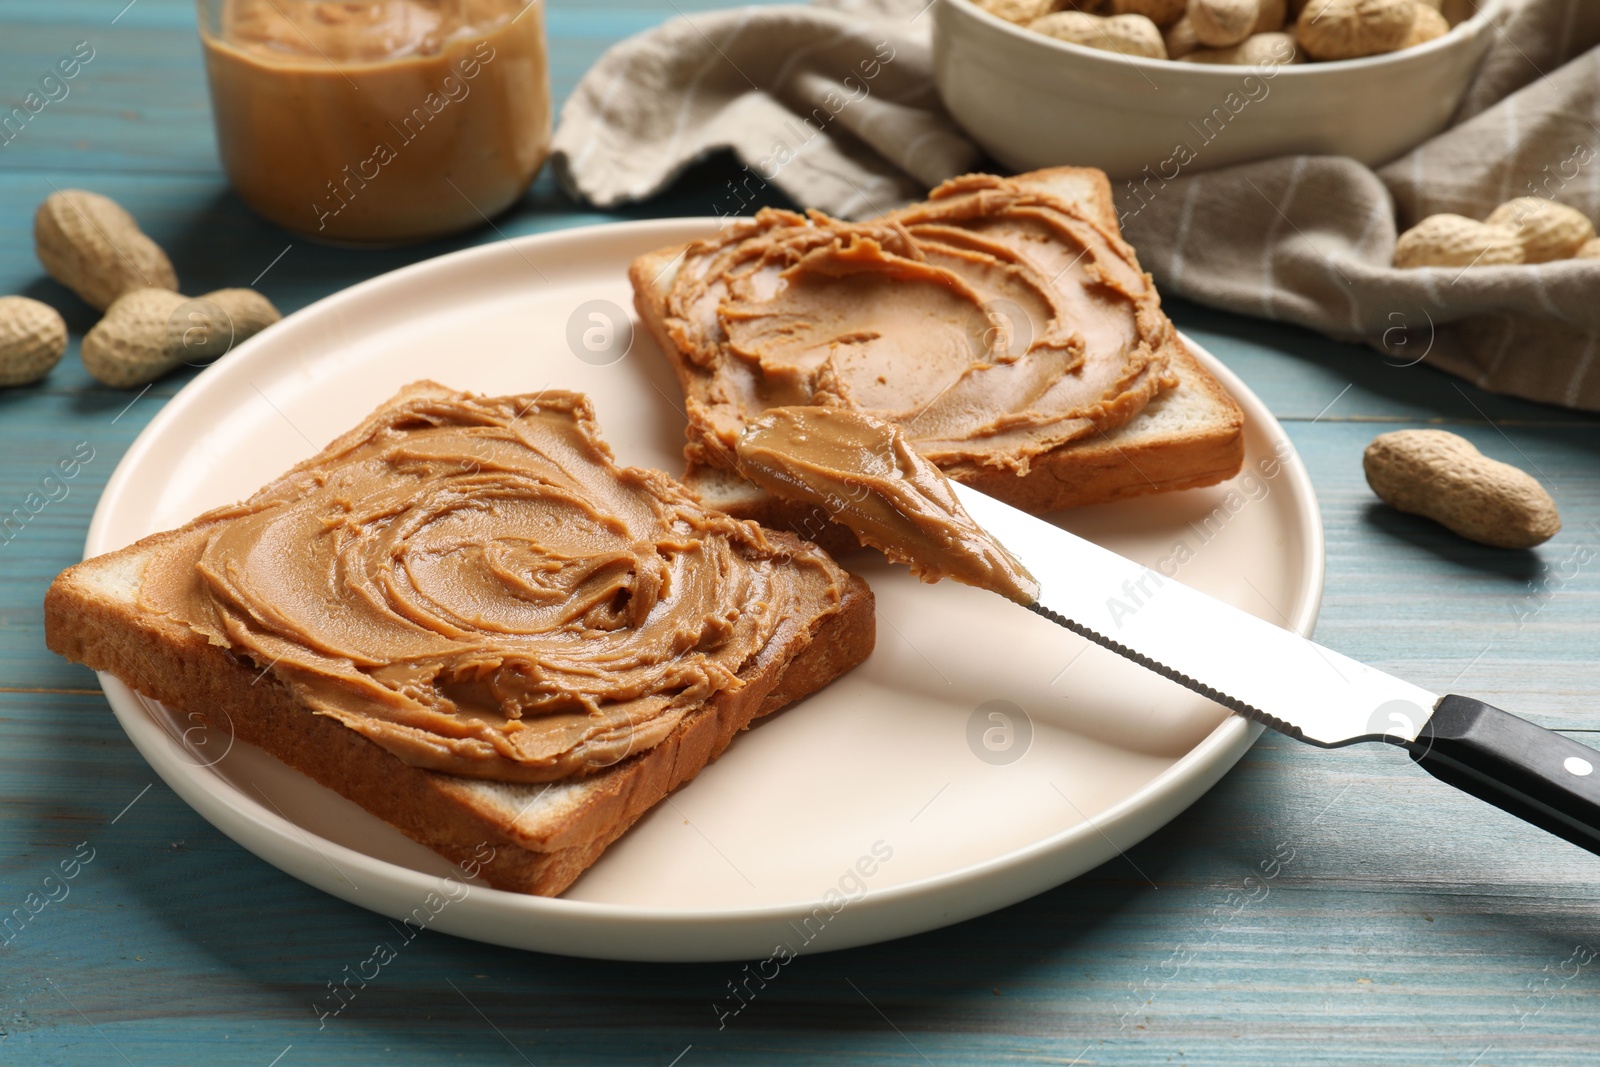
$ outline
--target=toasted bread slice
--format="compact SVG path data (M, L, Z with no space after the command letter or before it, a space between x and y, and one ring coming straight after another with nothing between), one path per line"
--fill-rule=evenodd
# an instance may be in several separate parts
M1118 427L1062 446L1032 460L1025 476L1002 470L949 469L951 477L1031 512L1038 513L1152 493L1215 484L1237 473L1243 460L1243 414L1231 395L1190 353L1175 344L1168 363L1179 384L1155 396L1140 413ZM817 508L778 501L724 469L691 463L683 481L710 506L777 528L792 529L832 550L854 546L854 537L840 526L827 524ZM685 248L676 246L639 257L629 268L638 314L688 392L694 370L672 342L665 322L665 303ZM1057 167L1012 178L1046 193L1113 234L1119 230L1108 178L1092 168Z
M874 646L873 595L861 579L848 575L838 604L817 603L811 616L781 648L773 641L740 672L742 688L715 693L688 713L661 743L590 776L540 784L516 784L454 775L412 766L333 718L313 713L261 665L140 604L140 591L146 568L170 540L210 518L203 516L195 522L68 568L51 585L45 601L46 643L51 650L94 669L111 672L137 691L178 711L199 714L209 727L257 746L455 862L472 864L492 886L544 896L562 893L616 839L663 797L692 778L753 721L819 689L864 659ZM413 387L395 399L425 394L429 387ZM780 546L790 535L771 533Z

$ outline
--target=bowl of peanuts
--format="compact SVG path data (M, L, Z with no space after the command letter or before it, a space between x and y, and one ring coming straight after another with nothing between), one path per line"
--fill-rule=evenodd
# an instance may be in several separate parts
M1446 127L1490 43L1494 21L1505 0L935 0L934 75L944 104L958 123L999 162L1018 171L1068 164L1099 167L1143 197L1182 174L1292 154L1343 155L1375 167L1398 157Z

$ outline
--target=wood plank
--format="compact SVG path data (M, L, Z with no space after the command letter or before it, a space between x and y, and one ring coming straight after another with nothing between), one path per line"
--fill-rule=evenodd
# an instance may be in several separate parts
M58 61L75 54L89 57L76 76L53 91L57 101L40 92L33 106L41 110L6 131L0 153L5 169L46 172L59 181L72 172L119 171L216 171L217 165L197 39L193 32L193 7L188 8L188 28L138 25L134 17L143 2L116 26L61 23L9 25L0 37L0 68L8 74L0 101L6 114L23 105L28 92L38 92L40 80L55 71Z

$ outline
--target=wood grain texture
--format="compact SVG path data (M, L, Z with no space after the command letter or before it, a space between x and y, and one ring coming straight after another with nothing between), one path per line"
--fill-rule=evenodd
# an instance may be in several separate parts
M1600 916L1593 902L1598 860L1430 780L1392 749L1318 753L1268 734L1211 793L1154 837L1079 880L992 916L894 943L798 960L720 1031L713 1007L741 968L595 963L496 949L436 934L422 934L339 1016L320 1029L311 1004L394 930L383 919L311 889L240 850L159 783L110 716L92 675L43 651L39 606L50 577L77 557L98 492L130 441L190 373L172 375L141 395L98 387L84 375L74 349L42 386L0 392L0 514L23 502L59 457L87 440L95 458L0 550L0 922L79 849L94 851L61 898L0 938L0 1063L165 1064L702 1063L1388 1064L1567 1065L1591 1061L1600 1007ZM1600 422L1570 413L1494 397L1423 367L1389 367L1371 350L1181 304L1173 317L1255 388L1285 423L1316 484L1329 539L1321 640L1430 687L1454 687L1590 740L1600 729ZM249 283L287 249L258 285L286 312L387 269L498 236L493 230L399 252L315 249L255 219L232 196L217 169L188 2L139 0L111 24L123 0L0 0L0 102L14 102L61 52L86 39L98 52L69 95L0 150L0 292L36 295L64 308L77 335L93 315L38 271L29 237L32 209L53 187L86 186L119 198L172 253L180 275L209 287ZM1455 429L1491 455L1542 475L1567 523L1555 541L1525 554L1494 552L1377 505L1360 476L1360 451L1377 431L1429 424ZM558 95L615 39L708 2L566 3L549 11ZM611 218L706 213L731 167L711 160L651 204L603 216L566 200L546 175L499 228L515 235Z

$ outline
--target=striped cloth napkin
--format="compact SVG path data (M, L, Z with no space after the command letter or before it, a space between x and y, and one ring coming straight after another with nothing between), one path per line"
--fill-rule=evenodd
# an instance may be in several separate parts
M1118 206L1125 232L1164 291L1238 313L1300 324L1336 338L1366 342L1395 365L1426 362L1496 392L1600 411L1600 261L1569 261L1530 266L1398 271L1391 264L1396 234L1427 215L1446 211L1481 218L1503 201L1528 194L1558 200L1600 221L1600 0L1513 0L1496 29L1492 46L1449 130L1378 171L1338 157L1289 157L1175 178L1151 195L1118 181ZM932 86L926 0L828 0L827 4L748 8L681 18L617 45L584 77L563 111L552 160L567 190L603 207L649 197L701 156L729 148L745 166L743 175L715 194L707 213L738 215L753 189L770 182L798 203L847 218L867 218L916 199L942 179L986 165L941 109Z

